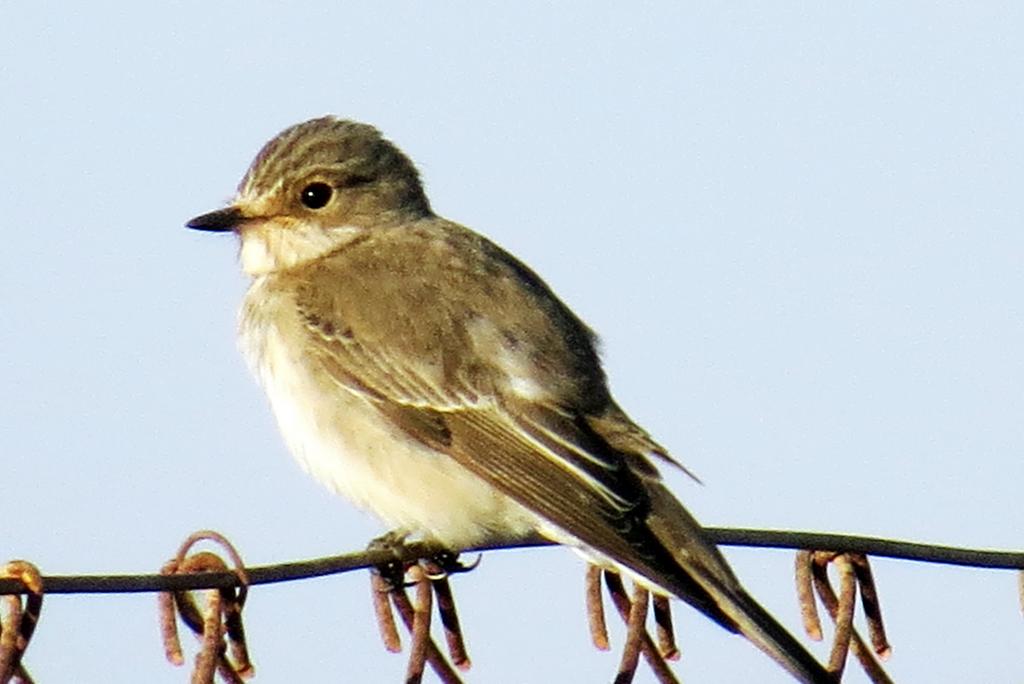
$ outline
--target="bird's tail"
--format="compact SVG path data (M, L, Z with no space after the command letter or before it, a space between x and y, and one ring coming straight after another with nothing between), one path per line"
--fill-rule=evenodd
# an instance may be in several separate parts
M837 680L781 625L744 590L714 543L710 541L701 526L661 484L651 485L652 509L646 521L648 528L674 557L688 580L691 590L679 596L738 632L788 671L795 679L805 684L836 684ZM701 595L696 603L693 589L698 589Z
M836 684L837 680L783 627L764 609L745 592L741 589L721 593L708 588L711 595L719 607L733 622L738 631L766 654L775 660L797 680L806 684Z

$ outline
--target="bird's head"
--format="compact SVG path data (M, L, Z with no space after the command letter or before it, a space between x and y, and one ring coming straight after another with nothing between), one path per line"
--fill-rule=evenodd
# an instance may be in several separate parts
M240 236L242 266L251 276L294 267L333 251L366 231L409 222L431 215L430 207L414 164L375 128L365 124L325 116L292 126L267 143L256 157L238 187L237 195L228 207L196 217L187 223L188 228L219 232L233 231Z

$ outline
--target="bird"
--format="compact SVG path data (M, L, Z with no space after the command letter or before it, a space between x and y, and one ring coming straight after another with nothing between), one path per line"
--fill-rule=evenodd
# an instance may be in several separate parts
M252 162L228 206L193 218L187 228L238 235L241 267L251 280L239 314L239 345L263 388L289 451L312 476L391 526L398 538L416 538L458 551L536 534L576 550L598 566L626 574L660 595L678 597L728 630L741 633L801 682L813 684L836 681L743 587L708 534L664 484L658 467L683 467L615 402L609 390L593 331L528 266L479 233L434 214L414 162L374 126L328 115L291 126L266 143Z

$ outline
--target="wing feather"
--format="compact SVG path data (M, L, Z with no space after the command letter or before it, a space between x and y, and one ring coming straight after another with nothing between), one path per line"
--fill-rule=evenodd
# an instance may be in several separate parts
M557 406L498 396L470 383L471 373L447 375L443 386L436 365L421 357L399 353L381 338L362 344L359 330L349 330L327 318L323 312L312 313L300 307L300 312L320 366L338 385L362 395L375 404L382 415L413 438L453 458L470 471L539 516L581 546L624 565L668 591L683 597L729 629L733 625L699 584L680 570L678 564L644 522L651 506L644 480L656 476L656 470L635 470L631 460L614 448L581 416Z
M446 423L453 436L448 453L464 466L508 495L539 514L553 526L588 548L629 568L658 586L687 600L710 617L732 630L733 624L701 586L685 573L677 571L680 567L669 552L644 524L651 504L639 482L627 469L620 473L616 489L610 490L617 497L610 500L607 475L597 484L597 476L581 477L579 467L565 467L576 459L560 444L565 436L556 441L529 434L502 412L467 410L446 414Z
M573 544L629 570L686 601L728 629L744 633L804 682L826 682L832 679L769 615L747 596L700 525L662 485L650 457L679 465L615 405L608 393L589 331L530 271L493 245L451 224L437 224L432 232L401 231L378 243L369 239L310 268L310 277L337 278L339 288L317 287L303 276L291 292L314 360L339 388L365 396L394 427L454 461L544 520L546 529L556 540ZM404 260L388 259L388 249L416 249ZM501 316L488 320L477 306L481 302ZM393 271L389 265L400 262L416 265L407 271ZM434 306L430 316L420 315L423 306ZM418 259L424 249L432 251L431 258Z

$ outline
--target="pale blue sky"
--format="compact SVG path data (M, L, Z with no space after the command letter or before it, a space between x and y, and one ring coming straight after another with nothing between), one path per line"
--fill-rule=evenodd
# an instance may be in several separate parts
M0 431L5 449L0 557L26 557L51 573L153 571L190 530L211 526L230 536L253 564L358 550L382 528L320 489L286 455L263 399L234 346L234 315L244 287L232 238L187 232L184 220L225 203L258 147L286 125L329 112L377 124L418 162L436 211L485 233L528 262L601 334L607 369L619 402L706 482L703 488L671 475L675 492L704 523L866 533L954 544L1024 548L1024 420L1024 210L1024 13L1015 3L833 5L667 3L584 11L523 2L511 6L339 3L280 7L263 3L5 3L0 8L0 208L6 244L0 278ZM489 553L477 571L455 582L474 665L469 682L608 681L618 659L590 648L582 611L582 562L565 550ZM889 670L900 681L1009 681L1024 677L1024 631L1011 574L877 561L875 567L894 651ZM366 576L362 573L257 589L246 611L258 681L399 681L405 660L382 651L371 620ZM163 662L152 596L50 598L26 661L39 682L185 682L188 674ZM680 605L681 677L690 682L788 681L761 653ZM798 630L788 552L727 551L748 588L792 629Z

